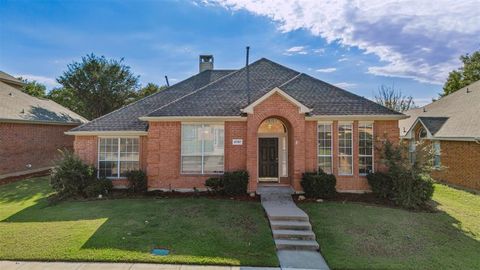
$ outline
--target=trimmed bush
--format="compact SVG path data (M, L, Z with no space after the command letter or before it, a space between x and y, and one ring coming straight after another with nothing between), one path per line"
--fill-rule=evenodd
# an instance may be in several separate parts
M217 192L223 191L223 179L219 177L214 177L207 179L205 182L205 186L212 190L212 191Z
M99 195L108 195L113 188L113 185L111 180L104 178L100 179L95 180L86 187L84 191L87 197L96 197Z
M304 173L302 177L301 184L305 193L305 196L311 198L330 198L336 195L336 177L332 174L327 174L322 171L317 172L308 172Z
M433 195L434 190L433 179L428 175L413 175L410 173L402 173L395 179L394 184L394 192L393 199L396 204L402 207L412 209L418 208L420 206L425 205L426 202L430 200Z
M393 190L394 184L393 179L388 174L380 172L374 172L376 173L371 173L367 175L367 179L372 191L377 197L382 198L388 198L388 199L392 198L393 194Z
M248 184L249 176L247 171L236 171L232 172L225 172L223 178L223 191L228 195L239 195L246 194L247 192L247 188Z
M128 171L126 174L127 179L129 183L129 190L134 193L143 193L147 191L148 187L147 178L146 173L141 170L131 170L133 171Z
M86 164L77 156L73 152L66 151L62 153L62 158L56 161L54 168L52 170L50 184L53 189L57 192L57 197L62 199L73 196L78 196L87 197L85 189L96 180L97 171L95 167Z

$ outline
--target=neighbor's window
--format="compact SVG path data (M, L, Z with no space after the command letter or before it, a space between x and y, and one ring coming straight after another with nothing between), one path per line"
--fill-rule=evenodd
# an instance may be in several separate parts
M99 177L106 177L113 178L124 177L127 171L139 169L139 138L99 138L98 165L98 173Z
M339 171L339 175L353 175L353 156L352 151L353 143L352 124L339 124L338 128L339 152L339 165L338 167Z
M441 164L441 148L440 141L433 141L434 155L434 167L436 168L440 168Z
M373 172L373 123L359 123L359 175L365 175L369 173Z
M219 173L223 173L224 169L224 126L217 124L182 124L181 157L181 173L196 173L200 174Z
M326 173L331 174L332 172L332 124L327 124L319 123L318 126L318 168L322 170Z

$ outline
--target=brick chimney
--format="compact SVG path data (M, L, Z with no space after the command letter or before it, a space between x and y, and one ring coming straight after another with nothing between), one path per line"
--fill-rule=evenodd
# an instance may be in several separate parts
M202 72L206 70L213 70L214 66L214 60L213 55L200 55L199 58L199 72Z

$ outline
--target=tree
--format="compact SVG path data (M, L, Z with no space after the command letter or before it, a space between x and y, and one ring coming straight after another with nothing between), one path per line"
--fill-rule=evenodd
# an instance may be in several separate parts
M406 96L402 94L401 90L396 90L393 86L391 87L385 85L381 85L378 90L378 94L374 97L376 102L381 105L398 112L403 112L415 107L415 104L412 96Z
M46 86L34 80L32 81L28 81L30 80L19 77L21 78L17 78L25 83L25 84L23 88L22 87L22 91L32 96L37 97L41 97L39 98L45 97L46 91Z
M469 54L463 55L460 58L464 66L460 68L449 73L449 75L443 87L443 92L440 96L445 96L454 92L476 81L480 80L480 51L476 51L470 55Z
M102 116L127 104L130 98L135 97L138 86L138 76L136 76L130 71L130 67L123 64L123 58L118 61L113 59L107 60L104 56L98 57L93 54L82 57L82 62L75 62L67 66L67 70L56 80L66 89L71 89L67 91L72 91L73 97L79 104L79 114L89 119L93 119Z
M61 105L81 115L84 110L81 106L83 104L80 100L79 101L75 95L73 90L71 89L59 87L60 88L55 88L50 91L47 96L48 99L52 100Z
M143 98L158 92L163 90L167 88L166 86L159 86L156 84L152 83L148 83L145 87L141 88L137 93L136 101L137 100Z

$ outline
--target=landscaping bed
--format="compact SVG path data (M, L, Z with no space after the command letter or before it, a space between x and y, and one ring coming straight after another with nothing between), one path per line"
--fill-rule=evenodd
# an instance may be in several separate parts
M36 178L0 186L0 260L81 261L108 261L149 262L192 264L244 265L255 266L279 266L270 229L262 208L258 202L226 199L213 199L182 194L173 194L149 197L126 198L79 201L68 200L50 206L45 198L52 193L46 178ZM166 248L171 252L166 256L154 256L150 254L151 249L159 247Z

